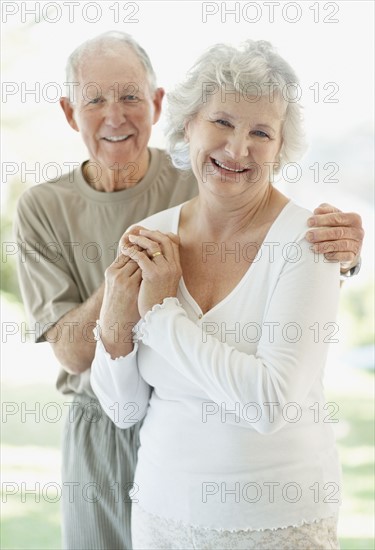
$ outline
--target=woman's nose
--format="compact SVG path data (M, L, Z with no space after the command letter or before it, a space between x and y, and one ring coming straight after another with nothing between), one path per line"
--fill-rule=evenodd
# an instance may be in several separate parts
M226 143L225 150L230 157L236 160L239 160L248 157L250 142L249 138L248 133L236 132L235 131L229 135Z

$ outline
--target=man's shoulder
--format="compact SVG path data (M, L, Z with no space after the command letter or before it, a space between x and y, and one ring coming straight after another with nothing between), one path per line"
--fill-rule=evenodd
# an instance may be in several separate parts
M55 179L48 180L28 188L19 198L17 207L21 209L24 208L32 208L33 205L45 204L46 201L51 202L58 197L70 196L71 192L75 192L77 179L82 179L81 170L81 166L76 163L74 169L72 169Z

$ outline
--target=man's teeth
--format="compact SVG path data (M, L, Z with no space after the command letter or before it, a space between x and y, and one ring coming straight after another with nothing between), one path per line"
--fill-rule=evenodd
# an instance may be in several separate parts
M126 139L130 136L128 135L124 135L122 136L114 136L106 137L103 139L109 140L107 141L116 142L121 141Z
M229 171L236 172L243 172L247 169L233 169L228 167L224 164L215 159L214 158L214 163L220 167L225 169Z

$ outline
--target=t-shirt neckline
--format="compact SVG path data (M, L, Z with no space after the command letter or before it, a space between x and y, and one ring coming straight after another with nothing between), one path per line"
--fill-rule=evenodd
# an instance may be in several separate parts
M115 192L102 192L95 189L87 183L83 176L82 170L84 165L87 161L83 162L75 171L75 184L78 192L86 198L101 203L110 203L122 201L129 201L143 193L152 185L158 172L161 160L160 155L160 149L149 148L150 156L150 163L146 174L135 186Z

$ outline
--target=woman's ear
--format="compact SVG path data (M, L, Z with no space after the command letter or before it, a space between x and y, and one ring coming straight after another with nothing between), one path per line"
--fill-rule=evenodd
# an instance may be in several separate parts
M280 166L283 157L284 147L284 141L282 140L279 151L277 155L276 160L279 166Z
M191 120L186 120L184 126L184 141L187 143L189 143L190 139L189 131L189 127L191 122Z

